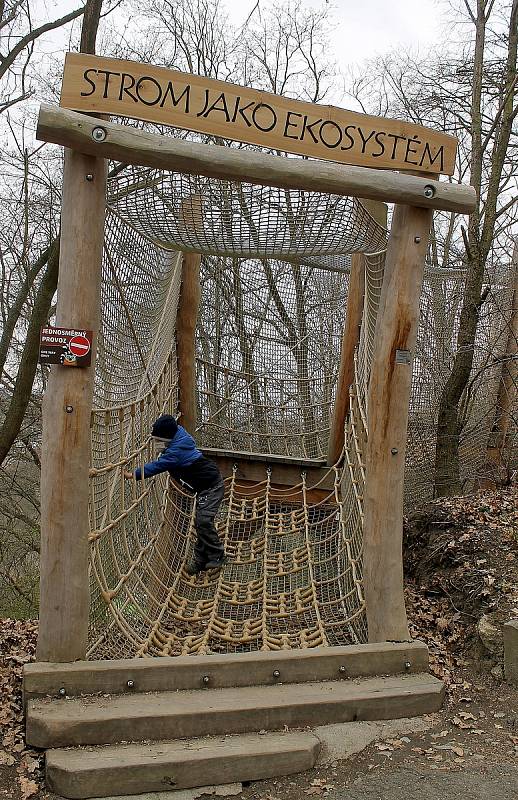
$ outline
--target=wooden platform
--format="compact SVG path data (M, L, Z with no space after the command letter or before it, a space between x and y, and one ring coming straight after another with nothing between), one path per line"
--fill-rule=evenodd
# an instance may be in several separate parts
M298 487L301 483L301 474L305 473L305 479L310 502L318 503L327 498L334 489L335 473L326 466L326 459L304 459L270 454L226 451L210 448L203 448L203 453L217 463L223 477L230 477L236 467L236 476L242 489L266 480L266 470L270 469L270 484L273 488L282 490L284 500L288 502L301 502L301 492L296 489L291 493L286 494L287 487Z
M339 722L397 718L434 712L442 705L444 684L428 674L428 650L422 642L377 644L298 651L245 653L232 655L145 659L65 664L30 664L25 667L26 735L28 745L47 749L47 782L50 789L65 797L84 798L192 787L281 776L313 767L317 759L319 742L308 728Z

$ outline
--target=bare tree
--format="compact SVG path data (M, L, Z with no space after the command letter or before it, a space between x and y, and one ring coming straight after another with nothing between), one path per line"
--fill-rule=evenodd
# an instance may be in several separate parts
M66 25L81 16L85 11L86 6L84 5L55 20L35 26L33 22L33 12L31 0L0 0L0 85L4 99L0 101L0 113L29 98L32 93L28 72L37 40L50 32Z
M509 260L518 197L517 68L518 0L455 0L455 9L460 21L462 37L454 52L450 50L425 61L406 55L394 54L373 64L355 79L353 93L366 109L405 117L417 123L437 127L456 136L460 142L454 180L470 182L477 192L479 203L465 230L462 219L455 215L435 214L430 254L433 265L440 269L458 268L460 281L464 270L464 289L459 313L444 319L442 333L445 348L445 367L448 371L440 392L435 463L435 495L440 496L461 492L462 488L459 459L459 448L463 438L475 389L495 362L494 353L480 353L481 337L480 322L492 290L491 273L503 259ZM441 314L441 298L437 295L436 310ZM442 327L436 319L439 336Z

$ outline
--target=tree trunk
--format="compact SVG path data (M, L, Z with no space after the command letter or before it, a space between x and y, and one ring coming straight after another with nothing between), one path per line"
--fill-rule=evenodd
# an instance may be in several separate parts
M59 256L59 239L55 239L48 261L47 268L37 292L27 332L20 365L10 401L0 432L0 465L4 461L20 430L30 399L38 362L40 333L40 328L47 324L53 297L57 287Z

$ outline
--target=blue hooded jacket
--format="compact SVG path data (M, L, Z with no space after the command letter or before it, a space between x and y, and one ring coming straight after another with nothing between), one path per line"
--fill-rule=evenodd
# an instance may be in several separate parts
M222 479L216 464L203 456L196 446L194 438L179 424L177 432L157 460L144 464L144 479L167 471L175 478L194 491L199 492L216 485ZM141 468L137 468L134 473L137 480L142 478Z

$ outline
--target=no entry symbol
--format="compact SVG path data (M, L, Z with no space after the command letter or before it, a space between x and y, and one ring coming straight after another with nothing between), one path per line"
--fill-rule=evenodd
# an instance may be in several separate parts
M70 339L69 344L69 349L71 353L77 357L84 357L89 353L90 349L90 342L85 336L77 335Z

